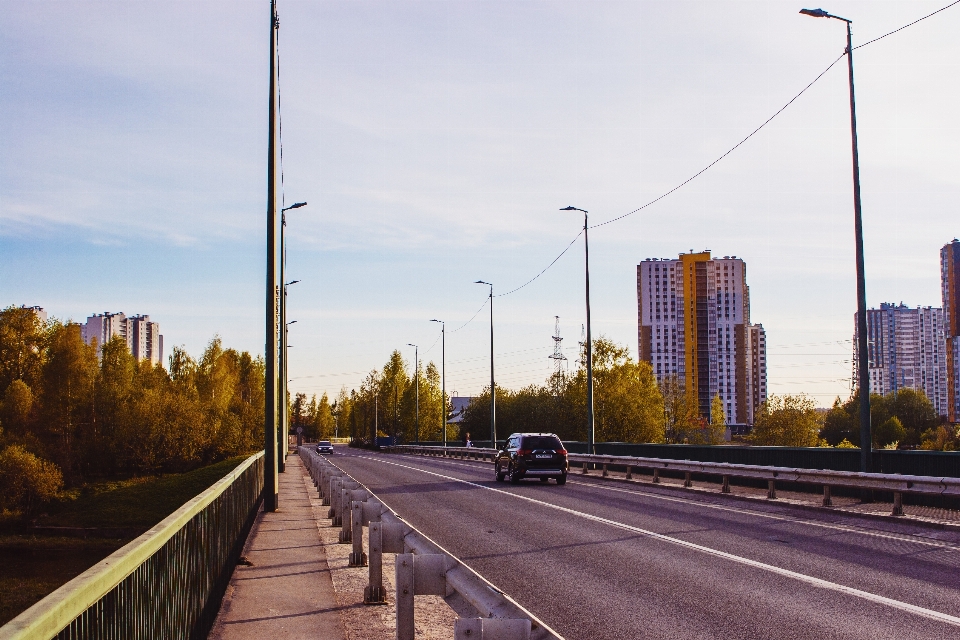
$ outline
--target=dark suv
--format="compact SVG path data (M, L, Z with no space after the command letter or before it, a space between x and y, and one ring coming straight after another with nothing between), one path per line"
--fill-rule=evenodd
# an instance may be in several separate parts
M543 433L517 433L510 435L503 447L498 453L495 462L496 481L502 481L508 476L512 483L518 483L523 477L538 477L542 483L554 477L559 485L565 484L568 470L567 452L560 440L555 434Z

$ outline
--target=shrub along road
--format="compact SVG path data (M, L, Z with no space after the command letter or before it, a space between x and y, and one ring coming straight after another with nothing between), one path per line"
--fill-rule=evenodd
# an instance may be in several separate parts
M520 485L495 482L490 463L382 454L343 447L330 459L375 493L385 504L570 639L606 637L659 638L960 638L960 534L798 510L774 504L755 505L649 486L632 486L571 476L565 487L525 479Z

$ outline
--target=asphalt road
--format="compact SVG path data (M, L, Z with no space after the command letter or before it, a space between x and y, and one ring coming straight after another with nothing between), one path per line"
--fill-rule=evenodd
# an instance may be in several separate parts
M377 495L388 507L507 593L568 639L623 638L792 638L960 638L960 534L805 511L774 504L755 505L647 485L628 485L572 475L564 487L528 479L517 485L495 482L490 463L383 454L340 447L331 460Z

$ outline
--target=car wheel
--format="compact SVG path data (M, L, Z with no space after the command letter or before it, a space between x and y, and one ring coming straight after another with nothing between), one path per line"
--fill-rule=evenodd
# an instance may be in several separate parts
M563 485L565 484L567 479L567 475L565 473L564 475L559 476L555 479L558 485Z
M517 474L512 464L509 470L509 474L511 483L515 484L519 484L521 477L519 474Z
M499 462L496 465L496 481L499 482L503 482L505 478L505 474L501 469Z

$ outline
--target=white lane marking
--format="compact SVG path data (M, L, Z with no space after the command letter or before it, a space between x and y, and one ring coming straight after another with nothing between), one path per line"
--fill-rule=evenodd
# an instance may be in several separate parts
M585 519L643 535L650 538L676 545L803 582L810 585L833 591L842 593L911 613L919 616L960 627L960 617L954 616L908 603L811 576L683 540L598 516L578 511L518 494L482 485L476 483L410 466L392 462L370 456L356 456L362 458L372 460L472 486L477 488L512 497Z
M728 512L802 525L806 525L883 539L927 546L954 552L960 551L957 545L915 536L910 534L898 534L862 529L847 525L820 522L801 518L784 516L704 502L690 498L677 498L643 490L639 487L627 489L587 482L573 481L568 479L567 483L601 490L642 496L660 500ZM438 459L433 462L443 462L458 467L473 467L474 465L464 464L460 461ZM694 494L698 497L710 497L703 494ZM838 511L837 516L848 515Z

